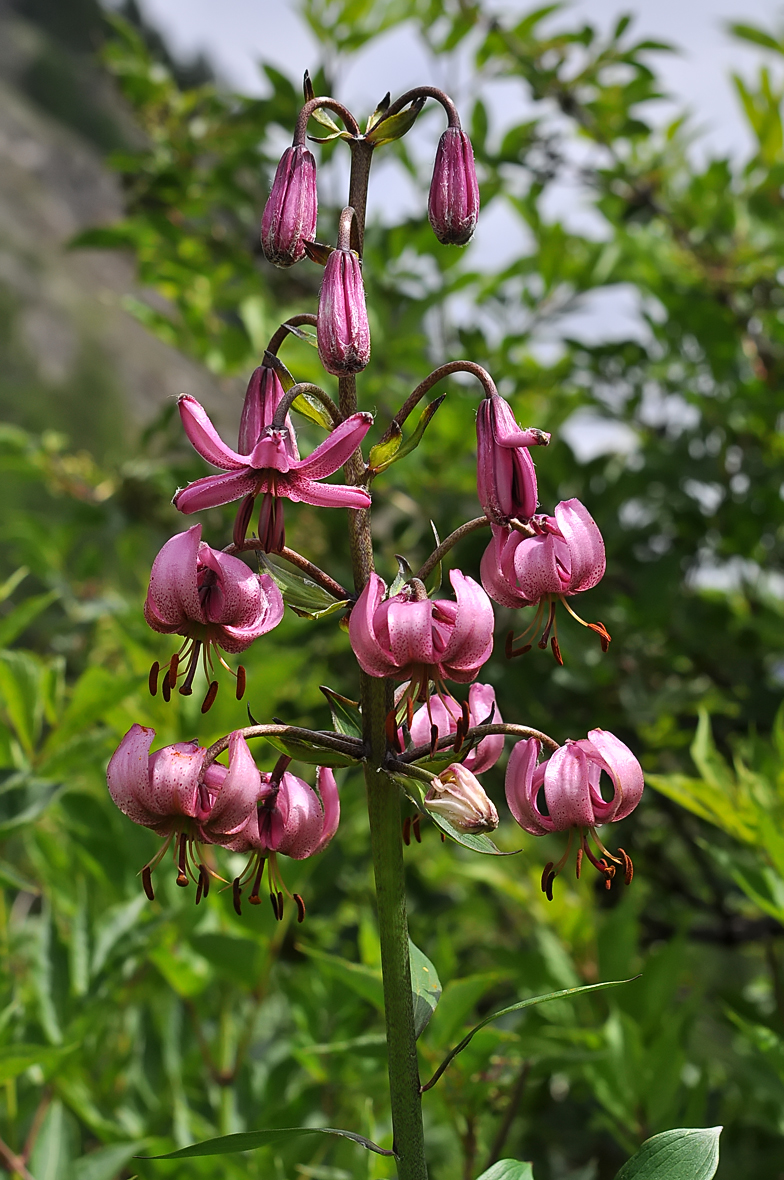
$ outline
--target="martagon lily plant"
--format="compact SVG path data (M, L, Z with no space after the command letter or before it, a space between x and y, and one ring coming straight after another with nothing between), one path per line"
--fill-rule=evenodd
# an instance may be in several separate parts
M216 470L175 492L174 505L188 518L216 505L238 504L232 539L212 549L197 522L168 540L154 562L144 610L148 624L157 632L182 636L182 647L150 669L150 690L169 701L204 680L203 713L211 707L221 683L233 675L238 700L245 690L244 670L226 664L278 625L302 572L321 588L334 613L343 611L358 673L357 704L343 701L343 723L321 732L275 722L239 727L207 748L196 740L152 751L154 731L134 724L108 764L108 791L127 818L158 833L162 847L141 872L144 891L155 900L154 872L170 853L177 883L202 903L216 879L231 886L234 908L259 903L265 874L273 915L280 921L288 903L305 919L305 900L287 890L285 860L319 855L336 833L341 809L333 768L355 768L364 774L376 889L385 1003L392 1133L388 1148L341 1130L367 1148L393 1158L400 1180L428 1178L421 1102L456 1052L425 1083L419 1076L402 847L429 821L447 838L486 856L501 854L489 835L503 821L479 779L510 751L506 769L507 816L534 836L565 833L563 857L543 868L542 889L548 898L573 848L577 874L588 861L608 885L633 878L629 852L609 849L596 827L623 819L639 803L644 781L638 760L619 738L598 728L560 745L549 735L501 718L493 689L480 678L494 647L494 604L534 612L526 630L561 661L555 621L558 603L582 623L570 600L597 585L606 570L601 531L579 500L561 502L550 516L539 508L534 455L545 454L550 435L534 427L521 427L487 371L469 360L454 360L433 371L410 395L365 455L361 449L375 423L358 398L358 377L372 359L361 264L368 180L375 151L410 131L428 98L441 103L449 123L438 146L429 198L429 222L446 249L465 244L473 233L480 205L472 148L451 99L436 88L422 87L379 105L363 133L352 113L331 97L314 97L306 74L305 99L290 147L280 162L261 224L261 245L270 264L324 266L318 310L294 316L277 330L249 381L235 449L222 438L197 400L185 394L178 403L184 431L195 449ZM416 430L403 439L405 421L434 386L457 371L476 378L477 494L482 513L448 535L416 573L408 567L389 585L375 569L369 519L384 471L418 445L442 397L429 403ZM284 516L299 503L345 512L354 586L349 589L286 543ZM316 162L305 144L309 120L314 116L351 149L350 185L334 248L315 240L318 204ZM316 384L297 382L277 355L285 339L314 326L321 365L339 380L337 402ZM450 570L451 595L428 590L430 575L470 532L485 528L490 538L479 571ZM301 456L291 415L300 410L321 423L327 436L309 455ZM245 1135L202 1144L173 1154L211 1154L253 1146ZM220 849L247 857L243 871L224 879ZM312 784L288 768L299 759L319 765ZM284 756L265 766L260 739L271 739ZM507 657L531 647L509 636ZM611 639L602 623L589 623L605 647Z

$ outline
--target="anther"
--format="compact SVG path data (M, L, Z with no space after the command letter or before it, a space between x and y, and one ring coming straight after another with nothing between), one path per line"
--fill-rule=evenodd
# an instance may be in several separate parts
M173 688L176 683L178 673L179 659L179 653L174 653L171 658L170 662L168 675L169 675L170 686Z
M403 841L406 846L410 845L411 829L411 816L406 816L403 823L402 837Z
M583 848L581 847L577 849L576 860L576 877L579 881L581 874L582 860L584 855Z
M195 904L198 906L201 900L203 892L203 879L200 873L198 882L195 900Z
M562 667L564 662L561 653L557 637L553 635L550 642L552 651L557 663Z
M422 843L421 832L421 818L418 812L414 817L412 824L412 831L417 843Z
M296 904L298 913L298 923L302 923L304 921L306 914L306 907L302 896L296 893L292 895Z
M233 535L233 541L235 546L241 549L245 543L248 527L253 510L255 499L255 495L251 494L244 499L241 504L234 522Z
M233 881L232 888L233 902L234 910L241 917L241 890L239 877L235 877Z
M148 685L150 694L154 697L157 695L160 666L156 660L152 665L149 672Z
M279 920L282 921L284 912L284 896L282 892L278 890L277 895L277 900L278 908Z
M439 733L437 725L431 725L430 730L430 758L434 757L436 752L439 739Z
M442 844L446 842L446 836L443 830L440 834Z
M169 703L171 696L171 688L168 671L167 671L162 681L161 690L163 698L166 703Z
M144 892L150 901L154 901L155 897L152 883L150 866L148 865L142 869L141 875Z
M261 904L261 899L259 895L259 890L266 861L265 858L260 858L259 864L253 884L252 891L248 899L251 904L256 905Z
M414 712L413 702L410 697L407 697L406 702L406 710L407 724L410 731L413 722Z
M186 874L180 869L177 876L176 880L176 884L180 887L187 887L189 882Z
M587 626L600 636L602 651L606 653L612 638L603 623L598 622L596 623L588 623Z
M236 698L238 701L242 699L244 695L246 687L246 671L243 665L239 665L237 669L236 680Z
M618 850L623 859L625 878L625 883L627 886L631 884L634 876L634 867L631 857L627 854L623 848L619 848Z
M395 710L393 709L387 713L385 721L385 734L388 747L396 752L400 752L400 745L398 736L397 725Z
M210 876L205 864L199 864L199 871L200 881L203 885L203 897L206 899L209 893L210 885Z
M544 892L549 902L553 900L553 885L557 875L552 871L548 878Z
M187 866L187 836L184 831L180 836L179 840L178 859L178 875L176 879L176 884L181 887L187 887L188 883Z
M541 891L546 894L547 891L547 884L553 869L553 862L549 861L544 867L541 878Z
M269 896L274 915L276 920L280 920L280 915L278 911L277 897L275 893L270 892Z
M201 707L201 713L206 714L209 710L214 702L218 691L218 681L212 681L208 689Z

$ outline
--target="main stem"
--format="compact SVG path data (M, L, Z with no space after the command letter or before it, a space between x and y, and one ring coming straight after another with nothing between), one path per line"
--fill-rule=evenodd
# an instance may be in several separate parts
M427 1180L410 968L399 787L381 770L386 750L386 718L393 705L392 682L360 673L364 741L367 749L365 773L382 964L392 1125L399 1180ZM356 214L352 229L352 247L362 254L369 173L373 147L361 139L353 141L349 202ZM355 587L361 591L374 569L369 510L349 510L350 544ZM356 384L354 376L339 379L340 410L345 418L357 410ZM346 466L349 480L356 483L365 475L359 454Z

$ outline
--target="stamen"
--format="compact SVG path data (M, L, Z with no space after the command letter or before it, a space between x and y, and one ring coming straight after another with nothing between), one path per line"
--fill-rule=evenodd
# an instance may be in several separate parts
M209 894L210 884L210 875L206 865L200 862L199 867L200 880L203 884L203 897L206 899Z
M298 923L302 923L304 921L306 914L306 907L303 898L297 893L293 894L293 898L296 904L298 913Z
M236 678L236 698L238 701L242 699L244 695L246 687L246 671L243 665L239 665L237 669Z
M561 653L557 637L553 635L550 641L552 651L557 663L562 667L564 663Z
M258 869L253 884L252 891L248 899L251 904L256 905L261 904L261 899L259 895L259 890L266 862L264 857L259 857Z
M412 828L413 834L417 842L421 844L422 840L421 833L421 817L418 812L414 817L412 823Z
M233 539L234 545L238 548L242 548L246 539L248 527L253 510L256 496L252 494L245 497L241 504L236 516L233 529Z
M203 887L203 883L202 878L200 873L197 886L197 890L195 899L195 903L198 907L202 897Z
M401 753L397 727L396 711L393 707L386 716L385 723L385 734L388 747L395 752Z
M278 890L277 897L279 918L282 922L284 911L284 896L282 892Z
M200 640L194 640L190 655L190 657L185 679L179 691L181 695L189 696L192 695L192 685L198 665L199 652L202 645ZM171 669L168 676L172 676ZM173 685L176 676L172 680Z
M169 679L169 672L167 671L162 681L161 690L165 703L169 703L171 696L171 685Z
M544 890L547 899L552 902L553 898L553 886L556 876L555 872L551 872L547 880Z
M145 865L141 872L142 882L144 891L147 897L150 901L154 901L155 899L151 876L151 869L149 865Z
M171 658L169 666L169 679L172 690L176 684L179 666L179 653L174 653Z
M588 628L597 633L600 637L602 651L606 653L609 649L609 645L611 641L611 637L603 623L599 622L586 624Z
M237 915L241 916L241 887L239 878L234 878L232 889L233 895L233 903L234 909Z
M414 712L413 702L409 696L405 699L407 724L410 731L413 722Z
M579 881L581 874L582 861L584 853L583 848L584 847L580 846L577 851L576 858L576 877Z
M515 650L514 645L514 631L510 630L507 635L505 643L505 655L508 660L519 656L526 653L531 650L532 644L527 644L520 648Z
M446 842L446 836L445 834L442 830L440 833L441 838L441 842L444 843Z
M406 816L403 823L402 837L403 841L406 846L410 846L411 828L411 816Z
M439 738L439 733L437 725L433 724L430 728L430 758L434 757L437 749Z
M634 876L634 867L631 857L627 854L623 848L619 848L619 852L623 858L624 863L625 883L627 886L631 884Z
M160 666L157 660L152 665L149 672L148 685L150 694L154 697L157 695L158 687L158 681L160 670Z
M176 880L176 884L181 887L187 887L188 883L187 866L187 835L183 832L180 836L178 848L178 857L177 862L179 871Z
M549 638L551 629L555 620L555 602L550 599L548 620L542 635L537 645L541 650L545 650L548 645Z
M277 921L282 920L282 915L279 911L278 906L278 899L276 894L271 891L269 895L274 915Z
M201 707L201 713L206 714L209 710L214 702L217 695L219 685L217 681L212 681L208 689Z
M541 891L546 894L547 891L547 884L551 876L553 868L553 862L549 861L545 866L542 873L541 882Z

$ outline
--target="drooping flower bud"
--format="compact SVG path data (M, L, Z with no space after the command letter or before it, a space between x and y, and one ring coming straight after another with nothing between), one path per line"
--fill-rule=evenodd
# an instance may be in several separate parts
M344 376L360 372L368 364L370 357L370 337L360 259L354 251L339 247L331 252L326 263L319 300L317 328L318 352L324 368L333 375Z
M286 268L299 261L305 254L304 242L314 240L317 218L317 194L315 158L303 144L295 144L284 152L277 169L270 194L263 213L261 229L261 243L266 258L276 266Z
M435 694L414 715L410 725L410 737L414 746L431 743L434 725L440 738L456 733L463 711L460 704L449 695ZM490 685L475 683L470 686L467 704L468 726L476 726L488 723L491 719L495 722L502 722L502 718L496 702L494 689ZM495 765L503 752L504 736L499 734L483 738L462 760L462 765L474 774L482 773ZM401 730L401 747L403 735Z
M519 429L510 406L499 394L482 399L477 414L477 480L478 498L487 517L495 524L506 525L511 519L528 520L536 511L538 494L535 468L529 452L529 447L549 444L550 434L535 428Z
M240 422L237 451L243 455L250 455L272 425L277 408L284 395L283 386L276 372L271 366L264 364L253 371L246 392ZM291 459L299 460L295 430L290 415L287 415L284 423L287 433L284 440L286 452Z
M471 238L476 226L480 202L472 145L468 136L460 126L449 126L442 135L437 149L428 202L428 216L435 235L442 244L465 245Z
M433 780L424 801L424 808L439 815L461 831L469 833L491 832L498 826L499 818L494 805L475 776L460 763L454 763Z

